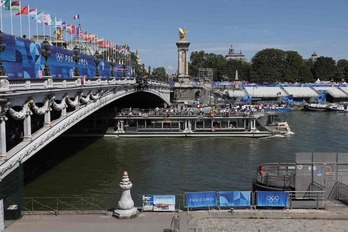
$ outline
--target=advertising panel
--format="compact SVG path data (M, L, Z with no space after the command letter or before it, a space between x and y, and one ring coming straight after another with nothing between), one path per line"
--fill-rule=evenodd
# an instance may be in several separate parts
M142 198L142 205L143 211L153 211L153 195L143 195Z
M176 200L175 195L144 195L142 196L143 204L143 211L175 211L175 206Z
M219 192L219 206L222 207L232 207L230 206L239 207L250 207L251 203L251 191L223 191Z
M154 195L153 198L153 204L154 206L153 210L156 211L175 211L175 196L173 195Z
M261 192L257 192L257 206L261 206L261 207L265 206L276 207L288 207L289 205L289 194L288 192L274 191L259 191Z
M217 206L217 193L215 192L189 192L191 193L186 193L186 201L187 207L191 208L202 207L208 207Z

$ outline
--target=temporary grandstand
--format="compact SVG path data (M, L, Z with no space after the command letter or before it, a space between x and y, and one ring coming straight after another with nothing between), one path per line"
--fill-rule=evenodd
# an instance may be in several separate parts
M348 88L347 84L336 85L328 84L280 84L268 85L246 84L242 84L235 88L229 88L225 91L229 98L235 99L240 98L248 99L251 101L276 101L292 95L292 99L296 101L304 101L308 102L312 100L317 98L325 93L327 101L331 102L335 102L348 101ZM218 86L221 84L212 84Z

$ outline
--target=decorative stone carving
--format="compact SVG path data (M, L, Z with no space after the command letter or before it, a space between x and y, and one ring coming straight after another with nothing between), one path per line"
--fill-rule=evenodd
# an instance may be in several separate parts
M134 206L134 202L132 199L131 195L130 190L132 187L132 183L129 179L127 171L124 171L123 174L121 182L120 181L119 185L122 190L122 193L120 201L118 203L118 207L114 212L114 216L115 216L121 219L130 218L136 217L138 215L138 211L137 210Z
M9 110L10 115L16 120L24 120L27 115L32 115L32 111L31 111L29 106L33 102L29 101L25 104L24 104L21 110L22 111L16 111L11 108Z

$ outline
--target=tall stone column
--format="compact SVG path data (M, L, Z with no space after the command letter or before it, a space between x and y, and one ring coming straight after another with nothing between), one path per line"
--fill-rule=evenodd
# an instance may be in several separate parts
M180 83L185 85L189 85L190 77L188 73L188 50L190 43L187 41L180 41L176 43L178 50L178 69L177 73L178 75L178 79Z
M119 184L119 185L122 190L122 192L121 199L119 200L117 209L114 211L113 215L119 218L120 219L133 218L137 216L138 215L138 211L134 206L134 202L132 199L131 195L130 190L132 187L132 183L129 179L127 170L123 172L122 180Z

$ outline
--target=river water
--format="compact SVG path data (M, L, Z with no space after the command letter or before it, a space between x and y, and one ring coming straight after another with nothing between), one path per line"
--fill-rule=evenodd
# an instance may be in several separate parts
M282 119L286 120L295 134L287 137L275 137L263 139L235 138L112 138L93 139L89 138L60 138L42 151L38 156L52 157L52 166L49 161L45 166L49 167L34 179L26 182L24 195L32 197L86 197L90 196L104 198L116 199L120 197L120 189L118 185L124 170L128 171L130 179L133 183L132 196L138 196L142 194L180 194L190 191L205 191L252 190L252 181L256 174L257 166L262 163L277 162L294 162L296 152L348 152L348 114L331 112L291 112L280 115ZM35 171L40 161L36 161L25 168L26 172ZM55 162L58 156L60 158L59 162Z

